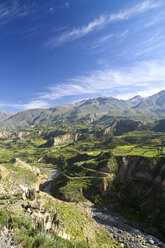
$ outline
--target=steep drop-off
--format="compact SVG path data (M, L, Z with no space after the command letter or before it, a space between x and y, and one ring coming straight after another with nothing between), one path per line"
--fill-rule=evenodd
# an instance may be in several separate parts
M98 165L88 163L84 163L76 167L76 164L68 168L63 175L60 176L52 185L52 191L55 196L67 201L74 201L76 196L76 201L83 200L82 195L96 203L100 202L102 205L117 202L126 208L130 208L144 216L144 221L149 220L151 225L156 226L163 236L165 233L165 214L164 210L165 204L165 158L149 158L137 156L112 157L105 159L102 154L102 159L98 158Z

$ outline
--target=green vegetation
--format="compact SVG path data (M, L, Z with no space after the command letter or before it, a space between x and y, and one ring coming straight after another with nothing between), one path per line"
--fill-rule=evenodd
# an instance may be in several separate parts
M139 206L147 205L146 209L149 213L151 201L145 202L142 194L136 198L133 193L148 190L150 198L154 195L162 211L163 207L159 202L162 193L159 180L164 176L163 166L165 155L165 136L162 121L140 121L141 112L136 115L137 108L127 110L128 103L122 107L123 102L119 102L115 110L116 115L121 115L112 118L113 111L109 112L110 107L115 106L117 101L107 98L100 99L69 106L65 110L62 106L51 110L34 110L15 115L10 120L5 122L8 128L14 128L19 126L19 131L1 133L0 144L0 182L3 186L3 191L0 198L0 226L6 225L7 218L10 213L13 221L13 226L17 241L25 247L29 248L38 247L80 247L85 248L118 247L118 243L109 237L108 233L97 224L86 210L88 200L97 205L105 205L113 207L128 219L138 221L147 217ZM43 167L60 169L61 173L51 185L51 193L55 198L37 193L35 204L43 205L42 210L47 212L53 219L53 214L57 213L60 223L59 230L53 229L47 236L42 229L43 225L39 228L26 209L22 207L24 202L19 184L33 186L39 179L41 184L48 180L47 172L43 170L39 173L38 169ZM128 115L136 117L128 120L124 118L124 111L128 111ZM163 169L155 184L151 184L150 178L155 178ZM128 182L123 176L127 174L127 169L132 177ZM61 238L63 233L69 235L70 240ZM149 111L147 117L154 118L155 114ZM99 103L98 111L93 104L94 102ZM76 108L76 112L71 120L70 115ZM16 163L16 158L25 163L23 164ZM104 116L102 114L104 110L109 111ZM130 164L134 169L127 168ZM7 205L11 206L6 212ZM30 127L32 123L37 126ZM54 117L55 123L51 122ZM90 112L95 113L93 117ZM36 213L40 212L37 208ZM30 200L27 204L31 204ZM28 163L30 167L25 164ZM130 160L126 156L130 157Z
M1 211L0 209L0 227L5 226L7 222L7 216L6 211L2 209Z
M69 128L70 122L73 126L73 124L79 124L83 125L84 122L89 123L94 121L107 122L111 122L117 119L148 120L162 119L165 118L165 110L164 112L165 104L164 100L165 98L165 91L161 91L161 92L146 99L143 99L137 106L137 103L134 104L129 101L125 101L116 99L112 97L101 97L93 99L85 100L74 104L62 105L49 109L38 109L30 110L18 113L7 119L0 124L0 130L14 130L16 129L23 130L32 126L39 126L44 125L51 126L53 122L54 124L58 125L64 122ZM45 143L41 140L41 144ZM62 131L66 131L63 128Z
M22 168L19 167L9 163L6 163L2 165L9 170L12 170L10 171L15 172L16 178L18 178L22 180L23 181L24 181L29 184L31 183L35 183L37 179L37 177L34 173L29 170Z
M13 222L14 228L16 228L20 231L17 231L16 238L17 242L25 247L34 248L43 247L47 247L54 248L52 247L58 248L56 247L66 248L70 247L70 248L74 247L78 247L87 248L88 247L86 243L87 242L72 241L66 240L62 238L58 237L57 233L53 233L53 232L48 235L52 236L52 238L49 237L45 234L40 232L40 230L36 228L35 224L31 219L29 215L21 215L23 216L13 218ZM74 217L73 215L69 217Z

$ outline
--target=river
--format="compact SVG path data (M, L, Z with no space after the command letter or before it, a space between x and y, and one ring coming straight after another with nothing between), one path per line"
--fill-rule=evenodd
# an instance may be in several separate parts
M50 194L51 196L51 184L53 180L59 176L61 172L60 171L59 169L56 169L48 167L42 167L41 170L45 171L49 176L50 178L51 179L42 185L40 185L41 190L45 192L46 193Z
M165 248L165 243L161 241L157 238L144 232L137 228L132 225L125 220L123 216L122 216L118 213L105 207L97 207L93 205L91 208L93 217L96 221L107 229L111 234L117 240L121 243L121 247L140 248L156 248L160 247L161 248ZM42 170L49 174L50 178L50 180L42 185L42 190L47 193L51 195L51 185L52 181L56 179L60 174L60 170L56 169L43 167Z

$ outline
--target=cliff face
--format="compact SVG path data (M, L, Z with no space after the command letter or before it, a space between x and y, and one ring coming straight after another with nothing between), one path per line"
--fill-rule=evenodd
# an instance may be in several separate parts
M59 137L55 137L54 140L54 146L64 142L72 142L70 143L77 141L81 136L81 135L77 133L75 134L66 134Z
M87 197L93 200L99 194L104 202L109 203L116 201L120 202L123 206L134 209L137 212L144 214L152 223L159 227L159 228L163 234L165 231L165 169L165 158L149 158L137 156L127 156L123 157L114 157L109 160L108 166L109 172L107 169L106 172L110 175L103 178L96 178L97 181L93 183L91 187L87 190Z
M118 199L127 203L131 206L138 210L145 212L147 215L157 219L160 218L165 220L165 214L164 210L165 202L165 159L163 158L158 159L154 158L147 158L135 156L126 156L128 157L118 158L119 162L119 166L114 183Z
M23 132L15 132L17 131L13 132L1 131L0 134L0 139L16 138L17 138L21 140L24 138L21 136L23 136Z
M84 163L80 165L77 165L70 161L70 166L66 167L66 171L52 183L51 192L60 199L68 201L82 200L84 196L95 203L99 202L103 204L120 203L125 209L129 208L140 214L143 218L151 223L151 226L156 226L163 236L165 232L165 210L164 212L165 204L165 158L151 158L136 156L130 156L116 157L108 153L104 153L99 155L95 163Z

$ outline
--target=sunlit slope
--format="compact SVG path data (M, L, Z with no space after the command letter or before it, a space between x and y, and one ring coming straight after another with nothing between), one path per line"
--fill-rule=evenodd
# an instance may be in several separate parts
M4 121L0 125L0 130L20 129L33 126L45 124L51 124L58 121L69 122L79 122L83 123L87 122L92 123L90 122L105 120L107 119L112 121L116 119L128 119L139 120L150 119L152 120L165 118L165 91L162 91L150 97L144 99L140 98L141 102L139 104L139 99L134 99L137 101L127 100L128 101L121 100L111 97L101 97L82 101L77 103L61 105L53 108L47 109L37 109L29 110L22 112L18 113Z

